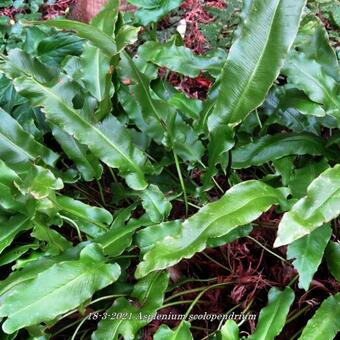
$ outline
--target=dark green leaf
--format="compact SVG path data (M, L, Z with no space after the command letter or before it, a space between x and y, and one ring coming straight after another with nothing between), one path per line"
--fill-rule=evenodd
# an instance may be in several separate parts
M114 116L109 116L101 123L95 124L81 114L75 109L68 102L73 83L66 79L52 88L45 86L30 78L21 77L15 80L15 85L18 91L23 95L30 98L34 106L43 106L43 110L47 118L71 135L74 135L77 140L81 143L88 146L91 151L110 167L119 168L129 185L136 190L143 190L147 185L144 176L143 168L146 164L146 159L143 153L132 144L128 131Z
M218 76L225 61L226 57L226 53L222 50L218 50L214 53L211 53L204 56L196 55L188 48L181 46L176 46L175 41L170 41L164 44L160 44L159 42L149 41L141 46L138 51L141 58L148 62L151 62L161 67L166 67L172 71L180 73L190 77L197 77L200 73L205 71L210 73L214 76Z
M287 287L282 291L275 287L270 289L268 296L268 305L261 310L255 332L248 339L257 340L261 340L274 339L278 335L279 335L285 324L286 318L288 314L290 307L294 300L295 295L293 290L289 287Z
M322 139L312 134L303 133L299 134L295 133L280 133L282 134L268 135L263 137L253 142L235 149L234 149L232 154L233 160L232 168L247 168L253 165L259 166L258 165L290 155L302 155L306 154L315 155L323 155L325 151Z
M328 268L332 275L340 282L340 245L338 242L334 242L330 241L327 247L325 252L325 256L327 263Z
M58 29L63 29L68 30L75 31L78 36L85 39L89 40L92 44L103 51L107 56L112 57L117 51L116 45L113 38L94 26L83 23L76 21L64 19L56 19L52 20L31 22L37 25L45 25L50 27L54 27Z
M225 235L232 231L239 226L244 225L254 220L273 205L284 199L283 195L280 191L269 186L259 181L248 181L239 184L231 188L222 198L215 202L206 205L197 213L189 218L181 225L180 232L173 237L166 237L145 254L142 261L138 266L135 275L139 278L144 276L153 271L169 267L177 263L183 258L190 258L197 252L202 251L207 245L208 239L215 238Z
M339 215L340 211L340 165L336 165L336 166L325 171L310 184L307 190L307 195L296 203L289 212L285 213L280 223L274 246L277 247L291 243L300 238L311 233L315 229L328 222Z
M299 288L303 289L306 291L308 290L314 274L317 270L322 260L325 249L328 242L331 236L332 230L329 224L325 224L324 226L319 228L315 230L311 233L295 241L288 246L287 255L287 259L295 259L293 262L294 268L298 271L299 275Z
M181 321L181 323L173 330L170 329L169 326L165 325L161 325L160 327L154 335L154 339L157 340L192 340L193 338L191 333L190 330L191 324L187 321Z
M340 330L340 321L339 317L340 311L340 293L329 297L325 300L323 302L319 308L310 320L309 320L300 337L299 340L316 340L320 339L327 340L333 340L336 336L336 335Z
M146 25L157 22L161 18L167 14L171 11L179 7L183 0L174 0L170 1L166 0L129 0L129 4L130 3L138 7L136 14L135 12L136 17L141 24L145 26Z
M269 89L279 73L280 69L297 33L302 11L305 4L305 0L253 0L246 9L247 16L240 31L237 39L231 47L227 60L222 70L221 81L218 98L208 121L209 130L213 130L221 124L237 125L253 110L263 102Z
M0 156L8 165L12 165L20 169L24 165L33 161L41 159L48 165L54 165L58 157L58 155L43 145L38 142L20 126L14 118L0 108L0 116L1 120L0 129Z
M163 302L164 293L167 287L169 278L168 273L159 271L159 272L153 273L138 281L133 290L131 297L137 300L140 307L137 306L125 298L120 298L116 299L112 307L107 310L108 314L117 313L123 313L120 315L131 315L132 317L125 320L113 319L100 320L97 330L93 333L91 339L94 340L108 340L106 339L118 340L120 335L127 339L134 339L135 336L138 330L147 324L152 321L153 314L162 306Z
M7 318L2 327L5 332L10 334L21 328L36 324L45 321L53 320L57 316L70 310L78 306L92 296L94 292L104 287L117 280L120 274L120 267L116 264L105 264L102 256L96 247L90 245L82 250L79 260L61 262L42 272L33 280L26 283L17 291L15 290L10 294L6 296L0 307L0 315Z

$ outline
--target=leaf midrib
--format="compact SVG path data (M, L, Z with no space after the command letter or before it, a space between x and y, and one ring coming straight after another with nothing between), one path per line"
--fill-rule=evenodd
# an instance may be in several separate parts
M65 284L52 291L40 298L29 304L27 304L22 308L18 310L17 310L13 313L8 315L8 318L12 320L13 316L27 309L28 309L38 303L40 304L43 300L54 294L60 290L63 289L73 283L77 281L84 276L87 276L93 272L99 271L101 267L102 267L107 264L103 263L102 263L88 271L80 275L69 281ZM37 278L40 276L39 273Z
M37 158L26 151L16 144L0 131L0 136L6 141L4 142L8 141L6 142L15 148L13 149L15 149L24 154L31 160L33 160Z
M332 96L328 90L328 88L323 85L317 78L311 75L306 72L294 62L292 62L292 65L294 65L294 67L302 73L308 78L315 84L320 88L321 88L331 102L333 102L337 108L340 108L340 103L335 100L334 97L335 96ZM322 104L324 104L323 102Z
M141 169L123 152L104 134L95 126L91 124L81 116L73 109L71 108L62 101L55 93L51 91L46 87L42 85L34 79L32 78L33 81L46 92L52 96L53 97L69 112L83 123L91 130L91 129L95 131L96 131L97 135L113 148L116 151L134 168L137 173L142 173ZM47 110L46 105L45 106L45 110Z
M144 82L139 73L139 69L138 71L134 63L129 56L125 55L129 63L133 69L137 77L139 82L137 85L140 83L146 95L146 97L151 107L153 112L160 124L163 129L168 130L164 127L164 123L162 119L159 115L153 103L150 95L149 92L145 86Z
M261 53L250 76L246 85L242 90L240 96L239 94L239 99L236 103L235 107L231 109L230 118L233 118L235 111L236 113L243 100L243 99L249 88L255 76L260 65L265 54L266 50L269 40L272 35L273 23L276 20L279 4L280 6L281 0L278 0L275 10L275 12L272 18L268 35L267 34L266 40ZM239 39L241 39L241 35Z
M226 215L219 215L219 216L215 218L207 224L206 224L204 229L199 232L199 235L188 244L184 247L179 250L182 251L188 248L189 247L199 239L206 231L210 226L218 220L223 217L227 217L230 213ZM257 197L250 200L232 212L233 213L243 209L254 201L258 200L260 198L258 197ZM236 224L231 227L232 229L238 227L236 226L240 226L240 224ZM185 221L181 224L184 226L184 223L189 224L187 219L187 221ZM272 196L276 198L274 195L267 195L264 197L268 197ZM228 230L224 235L228 234L231 230ZM262 208L260 212L263 212Z

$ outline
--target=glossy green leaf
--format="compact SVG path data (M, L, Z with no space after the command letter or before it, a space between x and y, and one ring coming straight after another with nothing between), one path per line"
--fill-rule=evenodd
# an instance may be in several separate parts
M110 62L110 58L105 54L98 48L93 46L89 43L85 43L84 50L80 58L81 74L81 78L83 81L86 88L92 96L96 98L99 103L104 100L107 93L109 93L110 97L112 96L113 92L113 85L111 81L107 83L106 78L111 79ZM106 86L110 86L107 91Z
M60 65L67 56L79 56L82 50L83 40L79 38L73 34L68 34L64 32L59 32L51 36L47 36L46 38L41 40L38 44L37 48L37 52L40 60L44 63L57 67Z
M170 329L169 326L165 325L161 325L157 331L154 335L154 339L157 340L192 340L193 338L191 333L190 330L191 324L187 321L181 321L179 325L173 330Z
M88 205L78 200L65 196L57 196L54 201L61 215L65 215L73 221L79 226L80 230L89 235L93 237L96 237L103 234L108 230L109 226L112 221L112 215L105 209Z
M189 117L195 120L199 119L203 106L203 101L192 98L188 98L184 93L180 92L177 92L173 94L169 100L170 105L172 105L183 114L187 117L189 118Z
M258 166L267 162L281 158L290 155L302 155L306 154L315 155L323 155L325 151L322 139L312 134L302 133L280 133L282 134L268 135L263 137L251 143L239 147L233 150L232 154L233 160L232 166L237 169L240 168L247 168L254 165Z
M332 275L340 282L340 244L337 242L330 241L327 247L325 252L325 256L328 268Z
M156 95L150 88L150 80L146 75L139 71L135 63L126 53L121 53L121 61L119 65L119 74L123 83L126 82L130 83L129 89L131 97L135 98L138 104L138 108L132 107L128 102L128 98L126 98L127 110L135 110L132 113L135 119L135 122L139 129L145 133L159 144L163 144L167 149L172 149L184 160L192 161L199 160L203 152L203 144L198 140L198 136L194 131L191 126L187 124L170 104Z
M18 290L28 282L36 278L38 274L46 270L55 264L59 262L65 261L78 260L80 252L87 244L85 243L81 243L74 247L66 249L64 253L58 256L52 257L42 256L27 263L19 269L14 271L5 279L0 282L0 294L2 298L7 294L13 291Z
M307 195L296 203L289 212L285 213L280 223L274 246L277 247L291 243L300 238L311 233L315 229L337 217L340 212L340 165L337 165L332 168L326 170L310 184L307 190Z
M227 234L239 226L244 225L254 220L273 205L278 203L285 198L280 191L269 186L259 181L248 181L239 184L231 188L222 198L215 202L205 205L200 211L189 218L182 223L180 232L173 237L165 237L162 241L157 243L153 248L144 255L143 260L137 267L136 276L138 278L142 277L153 271L169 267L177 263L183 258L190 258L197 252L202 251L207 245L208 239L219 237Z
M136 125L144 132L159 143L161 143L164 134L167 129L166 120L168 116L173 116L173 109L164 101L159 98L152 97L150 86L150 81L147 76L140 72L134 62L126 53L122 53L118 71L121 78L123 77L122 82L130 83L129 89L130 93L136 100L141 110L142 117L136 119Z
M22 215L15 215L10 218L6 221L5 225L2 225L0 229L0 253L11 244L15 237L21 232L32 228L33 226L31 222L29 217Z
M103 170L101 165L98 159L89 151L87 147L77 142L73 137L57 126L53 126L52 132L57 141L61 146L66 155L72 160L74 161L78 169L85 181L90 181L94 178L100 178Z
M172 206L171 205L164 195L156 185L149 185L148 188L141 192L142 203L146 213L149 217L152 222L160 222L167 218L170 212Z
M30 168L23 181L16 181L15 184L16 186L22 194L30 194L34 198L38 200L48 197L51 190L58 190L63 189L64 185L61 179L55 177L53 173L49 170L40 166L35 165Z
M314 274L317 270L322 260L325 249L329 240L331 236L332 230L329 224L325 224L325 225L315 230L309 234L295 241L288 246L287 253L287 259L295 259L293 262L294 268L298 271L299 275L299 288L303 289L306 291L308 290Z
M39 82L43 83L47 83L51 81L57 77L57 71L55 68L49 67L43 64L36 58L31 56L27 53L19 49L14 49L9 52L8 56L7 61L2 68L9 77L13 79L23 74L30 76L34 76Z
M239 328L237 324L234 320L227 320L225 324L222 327L220 331L222 340L239 340Z
M325 72L338 81L340 80L340 74L339 65L335 51L331 46L327 30L326 30L321 21L316 15L307 15L302 20L297 38L294 45L310 59L316 60L322 67Z
M172 221L168 221L155 225L150 226L142 229L136 233L136 242L142 253L144 253L154 247L157 242L162 240L169 236L172 237L179 233L181 229L181 221L177 220Z
M209 131L222 124L237 125L253 110L263 102L267 93L273 82L279 74L282 65L297 33L302 11L305 4L305 0L253 0L246 9L247 16L243 22L242 28L238 33L238 37L230 49L227 60L222 70L219 94L214 108L208 120Z
M109 114L112 108L111 98L114 91L112 80L112 72L110 68L110 56L106 55L101 49L88 42L85 45L80 61L81 68L80 69L82 79L88 91L97 99L98 103L97 114L96 112L99 121L108 114ZM114 37L114 33L115 25L118 19L119 0L109 0L99 13L95 17L91 19L90 24L99 29L108 35Z
M36 324L45 321L53 320L57 316L70 310L78 306L92 296L94 292L104 287L117 280L120 274L120 267L116 264L105 264L102 256L96 247L90 245L82 250L79 260L61 262L42 272L33 280L28 282L18 291L14 290L11 294L7 295L0 307L0 315L7 318L2 327L5 332L10 334L21 328Z
M3 253L0 258L0 266L2 266L10 263L15 261L30 250L32 249L36 250L39 246L36 244L26 244L24 245L15 247L10 250Z
M21 180L17 173L10 168L0 159L0 208L7 210L13 210L21 212L23 207L24 202L21 202L15 198L17 198L15 194L16 190L14 185L15 181L20 182Z
M110 36L113 36L114 33L115 25L118 19L118 13L120 2L119 0L108 0L96 16L91 19L90 24Z
M226 173L227 161L229 161L229 156L225 154L235 145L234 139L235 135L234 130L227 125L222 125L214 129L210 134L210 142L208 145L208 156L209 154L208 166L204 175L203 182L203 189L205 190L209 189L213 186L212 177L216 175L217 171L216 165L221 163L222 170Z
M46 225L35 222L35 226L31 235L33 237L38 240L43 241L47 243L47 247L42 247L47 255L57 255L63 252L68 248L72 247L72 243L59 233L55 230Z
M103 51L107 56L112 57L117 51L116 44L113 38L99 29L91 25L76 21L64 19L52 19L54 20L40 21L32 22L37 25L45 25L50 27L54 27L58 29L68 30L75 31L78 36L85 39L89 40L92 44Z
M306 114L301 114L302 112L294 108L288 108L284 101L285 97L285 91L283 91L279 88L274 88L269 94L263 106L264 108L264 114L268 116L264 124L265 130L274 123L287 128L293 132L302 133L309 132L318 135L320 130L321 120L311 114L307 114L306 108L305 104L303 108ZM318 107L324 111L321 105L315 102L314 108L308 108L310 113L320 113L320 110L315 108ZM322 123L332 117L326 115L326 116L322 118ZM303 94L307 99L310 104L311 100L304 94ZM288 106L291 106L288 101ZM299 108L301 110L301 103Z
M138 34L140 30L140 27L136 27L129 25L125 25L119 28L116 36L117 52L118 53L125 49L125 47L132 44L136 42L138 38Z
M318 161L307 161L302 168L295 169L289 178L288 185L292 195L297 198L300 198L306 195L307 189L311 182L329 167L328 162L324 159Z
M295 109L301 113L305 115L312 115L318 117L324 117L326 114L325 110L323 109L321 105L310 100L303 92L296 89L295 87L291 89L285 89L282 93L280 97L280 101L279 108L284 111L284 112L290 108Z
M215 76L219 75L226 58L226 53L222 50L218 50L214 53L209 54L202 56L194 54L189 48L182 46L176 46L175 42L170 40L164 44L160 44L159 42L149 41L143 44L139 49L139 56L148 62L151 62L161 67L165 67L172 71L180 73L193 78L198 76L202 72L207 72Z
M108 314L115 313L123 313L119 315L128 315L132 317L125 319L106 319L99 322L97 330L92 335L91 339L94 340L108 340L106 339L118 340L120 335L127 339L134 339L137 331L152 321L153 314L162 306L164 294L168 284L169 276L167 272L157 272L149 275L137 282L130 297L135 299L137 304L124 298L117 298L112 307L107 310Z
M294 84L298 88L306 93L310 99L318 103L323 104L325 111L336 118L339 126L340 122L340 109L339 90L340 88L336 80L323 71L322 67L318 62L313 59L309 59L305 54L292 51L287 61L283 70L284 74L288 76L288 80Z
M123 224L114 223L110 230L95 240L96 243L100 244L103 248L104 253L109 256L114 257L118 256L122 254L124 250L130 246L132 242L132 238L135 231L142 226L149 224L149 220L141 218L137 220L131 220L127 225Z
M249 235L253 229L250 225L244 225L246 226L242 226L238 227L227 234L220 237L208 239L207 244L208 248L221 246L232 242L235 240Z
M288 314L290 307L294 300L295 296L294 291L289 287L287 287L282 291L275 287L270 289L268 296L268 305L261 310L255 332L248 339L257 340L263 340L274 339L278 335L279 335L285 324L286 318Z
M303 331L301 336L300 336L299 340L319 340L317 339L331 340L335 338L337 333L340 331L340 321L339 317L340 311L340 292L337 295L331 296L324 300L319 308L313 316L308 322Z
M22 166L33 161L41 159L47 164L54 165L59 156L49 149L35 140L33 136L27 133L18 123L18 122L7 113L0 108L0 116L1 120L0 129L0 156L8 165L12 165L18 168L22 168Z
M174 0L170 1L164 0L129 0L129 4L130 3L138 7L138 9L135 14L136 17L139 23L145 26L151 23L155 23L161 18L167 14L171 11L179 7L183 0Z
M68 101L73 84L70 80L64 79L61 83L51 87L44 86L33 79L24 77L20 77L15 80L16 89L23 95L31 99L33 106L43 106L43 110L47 118L71 135L74 135L77 140L81 143L88 146L91 151L109 166L120 169L121 174L126 178L128 185L137 190L143 190L147 185L144 176L144 168L146 161L146 156L132 144L128 131L114 116L109 116L101 123L95 124L85 117L77 110L72 107Z

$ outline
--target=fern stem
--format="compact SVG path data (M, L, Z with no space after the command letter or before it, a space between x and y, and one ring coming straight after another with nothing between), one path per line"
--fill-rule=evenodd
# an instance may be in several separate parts
M289 323L297 318L311 308L309 307L311 306L307 306L305 307L287 319L286 323L285 324L285 325L289 324Z
M261 129L263 128L263 126L258 113L258 111L256 108L255 113L256 117L258 122Z
M175 301L164 305L159 309L162 309L177 305L187 304L192 303L193 300L182 300L180 301Z
M192 310L196 304L205 293L211 289L218 288L222 286L224 286L232 283L234 282L224 282L226 283L221 283L209 286L199 293L189 307L183 319L184 320L186 320Z
M204 286L204 287L200 287L187 290L183 291L180 292L170 296L170 297L164 300L166 302L171 300L177 297L188 294L198 292L200 292L208 287Z
M113 180L116 184L120 184L119 183L115 174L114 173L113 169L112 168L108 166L109 171L113 179Z
M99 180L97 178L96 180L99 191L101 199L102 202L105 207L106 203L105 200L102 186Z
M88 316L87 316L83 318L75 330L71 338L71 340L75 340L78 332L79 332L80 329L83 324L88 320Z
M282 261L290 265L290 262L285 259L279 255L273 252L261 243L252 237L250 236L246 236L247 238L251 240L257 244L265 250Z
M176 152L173 149L173 153L176 167L180 183L183 192L183 196L185 205L185 216L189 215L188 214L188 203L187 194L183 178L179 162Z
M231 272L231 270L211 257L207 254L203 252L201 254L207 258L212 262L215 263L215 264L229 272Z
M83 240L81 234L80 229L78 225L75 221L70 218L68 218L68 217L61 214L58 215L61 217L61 218L69 223L74 226L77 232L79 240L82 242Z

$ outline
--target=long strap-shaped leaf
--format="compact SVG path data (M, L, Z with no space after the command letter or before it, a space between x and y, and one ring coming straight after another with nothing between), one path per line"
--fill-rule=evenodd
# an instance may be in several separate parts
M338 128L340 125L340 111L339 88L339 83L333 78L323 71L322 65L313 59L309 59L304 53L298 53L294 51L290 55L290 56L282 72L289 77L287 78L297 87L302 90L314 101L323 105L329 115L334 116L338 123ZM334 77L336 77L337 70L334 70Z
M123 297L116 299L112 307L107 312L112 315L129 315L129 317L125 319L111 318L104 319L99 322L97 330L92 334L91 339L94 340L108 340L106 339L119 340L121 335L125 339L135 339L137 331L153 320L152 317L161 306L163 303L164 294L168 284L169 277L168 273L163 271L164 272L156 272L149 275L136 283L132 293L132 297L138 300L139 306L135 304Z
M33 136L28 133L19 125L17 121L6 112L0 108L0 157L8 164L21 166L29 162L41 158L46 164L53 165L59 156L35 140Z
M322 139L312 134L304 133L290 133L284 134L280 133L275 135L267 135L251 143L242 146L233 150L232 159L233 157L233 168L246 168L254 165L258 166L271 160L275 160L290 155L302 155L306 154L315 155L321 155L325 153L325 150Z
M274 339L281 331L284 326L286 318L288 314L290 306L293 303L295 295L293 290L289 287L287 287L282 291L275 287L270 289L268 296L268 305L261 310L258 323L255 332L247 339L256 340L267 340Z
M269 186L259 181L248 181L239 184L231 188L220 200L206 205L200 211L183 222L179 233L173 237L167 237L158 243L149 251L144 255L143 260L138 266L135 274L137 278L142 277L155 270L165 268L175 264L183 258L190 258L197 252L202 251L206 246L209 239L225 235L232 231L237 227L247 224L259 217L261 213L267 210L273 205L284 199L283 195L280 191Z
M292 243L294 241L308 234L325 223L330 221L335 218L340 214L340 165L336 165L336 166L325 171L311 183L307 190L307 195L296 203L289 212L284 215L279 225L278 233L274 245L276 247Z
M83 23L76 21L64 19L53 19L55 20L41 21L37 21L31 22L38 25L46 25L50 27L54 27L58 29L62 29L71 30L75 31L79 37L89 40L92 44L100 49L107 55L110 57L117 53L117 49L115 41L112 37L108 35L96 27Z
M308 322L302 333L302 334L299 340L331 340L335 338L337 333L340 331L340 293L332 296L323 301L323 302L312 318Z
M214 76L219 76L222 65L222 61L224 61L226 53L222 50L218 50L206 56L196 56L189 48L182 46L176 46L175 41L168 41L167 43L163 44L153 41L147 42L139 48L139 54L141 58L148 62L151 62L161 67L166 67L171 70L191 77L197 77L202 70L209 72Z
M91 152L99 158L110 167L118 168L130 187L136 190L141 190L146 188L147 184L144 178L143 167L146 161L144 154L133 144L127 131L114 116L110 116L102 122L95 125L83 116L68 103L63 96L62 93L67 90L67 79L63 85L64 89L57 86L51 87L44 86L32 78L21 77L15 80L16 90L32 100L33 105L38 106L42 106L47 118L73 136L81 143L87 145Z
M339 242L336 242L330 241L326 249L325 254L325 260L326 258L328 268L332 275L340 282L340 246Z
M90 181L94 178L100 178L102 174L102 167L97 157L90 153L87 147L83 145L78 142L71 136L63 130L53 124L52 131L55 138L62 148L65 153L70 159L74 161L78 169L85 181Z
M299 288L303 289L307 291L308 290L314 274L317 270L322 260L325 249L329 240L331 236L332 230L329 224L325 224L325 225L315 230L311 233L295 241L288 246L287 259L294 259L293 264L295 268L299 274Z
M262 103L271 85L278 75L281 67L297 33L301 15L306 0L253 0L247 10L247 14L238 38L232 46L222 73L220 91L213 111L208 120L209 131L222 124L238 125L246 116L250 112Z
M0 316L8 318L2 326L5 333L13 333L18 329L45 321L52 320L57 316L70 310L78 306L92 296L94 292L104 287L117 280L120 274L120 267L116 264L106 264L100 253L92 244L82 250L79 260L61 262L42 272L33 280L26 283L21 289L6 297L0 308Z

